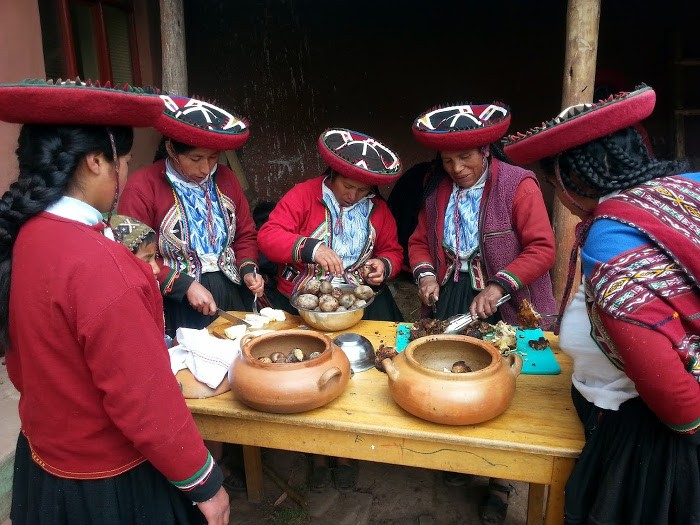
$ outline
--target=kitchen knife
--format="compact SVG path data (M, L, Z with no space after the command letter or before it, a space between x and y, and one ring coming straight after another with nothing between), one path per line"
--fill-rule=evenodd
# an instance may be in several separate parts
M235 324L240 324L242 323L252 327L251 323L250 323L223 310L217 307L217 314L227 320Z

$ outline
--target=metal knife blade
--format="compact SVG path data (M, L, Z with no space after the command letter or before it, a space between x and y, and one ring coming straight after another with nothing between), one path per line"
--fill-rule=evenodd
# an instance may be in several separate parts
M233 315L219 308L217 308L217 313L218 315L235 324L240 324L242 323L251 326L251 324L247 322L243 319Z

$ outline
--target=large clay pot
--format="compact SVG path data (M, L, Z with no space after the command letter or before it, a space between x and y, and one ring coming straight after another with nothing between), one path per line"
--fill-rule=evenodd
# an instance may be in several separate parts
M383 360L383 364L388 376L390 391L394 401L406 411L420 418L436 423L452 425L463 425L480 423L498 416L508 408L514 395L516 377L521 373L522 361L519 355L511 354L505 359L494 346L484 341L467 336L442 334L420 338L409 343L405 350L392 359ZM445 372L457 361L464 361L473 371L464 373Z
M350 364L344 352L323 334L307 330L286 330L254 337L244 336L241 342L241 352L233 361L229 376L232 390L238 400L250 407L264 412L283 413L294 413L307 411L323 406L337 397L344 391L350 377ZM266 363L259 361L258 357L265 357L275 352L287 354L297 347L307 355L313 352L321 352L321 355L313 359L294 363Z

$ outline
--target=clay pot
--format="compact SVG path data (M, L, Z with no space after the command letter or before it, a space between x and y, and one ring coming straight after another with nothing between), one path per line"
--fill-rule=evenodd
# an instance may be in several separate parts
M350 365L346 354L326 336L316 332L305 330L286 330L256 337L244 336L241 341L241 352L232 363L229 376L232 391L238 400L250 407L264 412L281 413L294 413L307 411L323 406L337 397L344 391L350 377ZM295 348L300 348L306 355L319 351L321 355L313 359L292 363L264 363L257 359L279 351L286 355Z
M420 418L436 423L452 425L464 425L480 423L496 417L506 410L512 401L515 389L515 380L522 368L522 361L519 355L511 354L504 359L494 346L484 341L467 336L442 334L420 338L409 343L405 350L392 359L384 359L383 364L388 376L390 391L394 401L406 411ZM457 361L465 361L472 371L464 373L445 372Z

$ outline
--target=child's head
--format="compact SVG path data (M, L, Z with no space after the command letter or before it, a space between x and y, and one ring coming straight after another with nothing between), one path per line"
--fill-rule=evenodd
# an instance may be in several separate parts
M149 264L153 270L153 274L157 276L160 270L156 262L156 255L157 249L155 231L151 228L140 221L132 218L120 215L112 215L110 219L110 225L114 233L115 239L124 245L140 259Z

